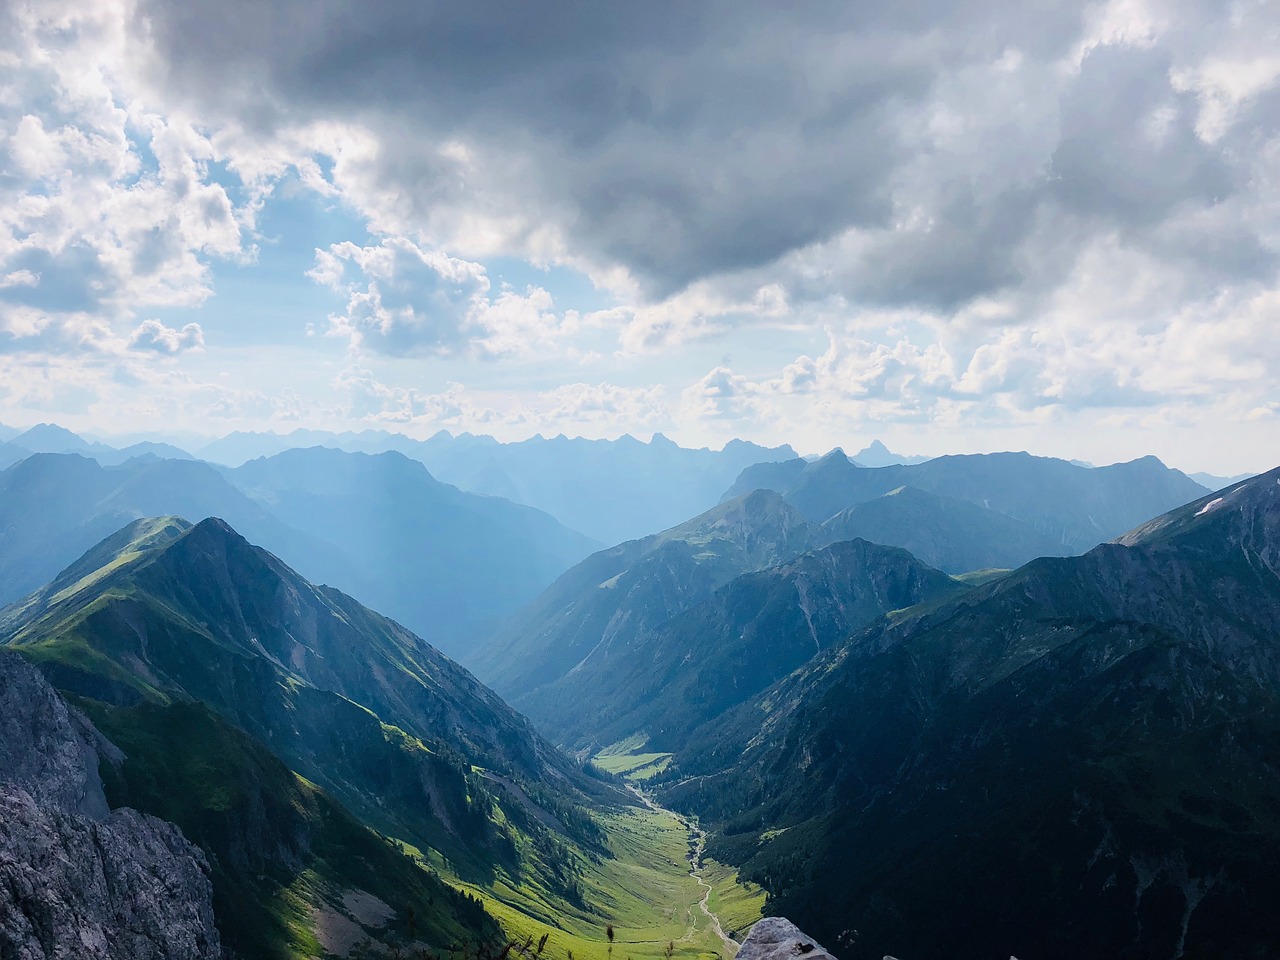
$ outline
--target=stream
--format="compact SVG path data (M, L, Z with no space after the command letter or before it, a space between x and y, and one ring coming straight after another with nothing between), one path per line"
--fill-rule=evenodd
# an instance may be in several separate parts
M688 832L690 842L693 848L687 857L690 866L689 875L702 887L702 896L698 903L699 910L709 918L712 928L721 942L724 956L727 960L733 960L738 951L739 944L725 934L719 918L709 907L709 899L712 889L711 885L702 877L702 859L706 841L706 834L697 824L675 812L659 805L649 796L633 785L628 785L628 789L643 803L652 810L670 817L680 824ZM686 936L692 936L693 924Z

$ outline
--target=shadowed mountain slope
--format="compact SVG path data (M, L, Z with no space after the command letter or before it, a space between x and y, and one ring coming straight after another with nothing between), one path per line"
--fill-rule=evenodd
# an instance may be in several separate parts
M593 653L561 679L515 701L550 736L571 746L600 748L642 734L650 751L678 751L695 728L740 704L851 633L888 612L961 593L968 588L900 549L853 539L817 549L777 566L740 576L716 591L709 599L678 614L651 631Z
M952 601L879 621L700 732L668 772L665 797L715 824L711 852L736 863L773 893L769 909L795 918L830 943L845 929L858 930L848 960L894 952L927 960L968 956L1263 957L1280 951L1280 935L1263 919L1280 891L1280 484L1278 469L1172 512L1078 558L1041 559Z
M904 548L919 559L950 574L994 568L1014 568L1038 557L1070 554L1070 550L1021 521L968 501L934 495L912 487L902 487L845 509L826 520L822 525L836 541L857 538Z
M783 562L826 542L825 534L770 491L759 491L721 505L675 528L593 554L564 574L536 600L512 619L468 661L480 676L509 698L526 694L569 673L590 656L597 656L610 647L631 645L678 612L699 603L736 576Z

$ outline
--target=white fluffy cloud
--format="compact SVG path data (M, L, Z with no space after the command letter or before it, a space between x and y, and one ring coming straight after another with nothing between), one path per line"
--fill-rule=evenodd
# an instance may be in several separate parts
M204 349L204 333L199 323L188 323L180 329L172 328L157 320L150 319L137 326L129 338L128 345L132 350L149 351L173 356L190 350Z
M575 311L556 313L550 292L533 285L521 293L505 287L494 294L484 266L422 247L404 237L388 237L369 247L345 241L316 252L316 265L307 275L346 296L345 312L329 316L328 335L347 339L353 348L393 356L446 356L469 353L488 358L522 355L556 343L585 325L596 323L601 315L584 317Z
M108 345L112 328L146 306L198 306L210 293L208 260L243 256L241 223L226 189L211 178L210 167L218 159L207 136L181 117L157 113L130 97L129 84L112 69L124 66L133 41L126 32L128 5L117 1L86 5L54 0L40 3L15 2L6 7L7 42L0 68L6 79L0 95L0 163L8 174L0 180L0 325L0 349L100 349Z

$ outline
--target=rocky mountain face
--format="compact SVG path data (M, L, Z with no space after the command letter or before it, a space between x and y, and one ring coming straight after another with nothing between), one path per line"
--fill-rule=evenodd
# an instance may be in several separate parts
M905 486L932 494L975 504L1017 520L1070 554L1084 551L1100 542L1114 538L1147 519L1204 495L1206 489L1153 457L1092 469L1052 458L1034 457L1023 452L940 457L921 463L868 468L859 466L837 451L809 464L802 460L752 466L743 472L725 496L734 498L758 487L782 492L788 501L813 522L822 522L847 509Z
M789 960L802 955L810 960L836 960L833 956L787 919L782 917L765 917L756 924L741 945L737 954L738 960Z
M537 700L536 690L572 672L589 657L600 657L609 649L632 645L676 614L709 598L713 592L741 574L782 563L829 541L825 533L770 491L758 491L728 502L669 530L598 552L565 573L534 602L507 622L468 662L479 676L523 710Z
M771 909L791 916L828 943L846 928L858 932L844 956L878 958L889 950L919 959L961 956L1262 957L1280 952L1276 928L1257 922L1280 893L1280 711L1280 469L1180 508L1078 558L1042 559L957 598L879 621L702 730L664 776L666 801L698 812L716 828L708 849L771 890Z
M735 578L707 599L628 641L597 648L565 676L518 701L541 728L573 748L600 748L642 733L651 752L680 749L695 728L745 701L835 643L888 612L954 595L968 588L902 550L856 539L818 548L785 563Z
M98 771L100 750L109 762L119 763L124 757L86 721L72 712L37 671L9 652L0 652L0 956L36 960L70 957L107 960L220 960L223 951L215 924L207 860L172 824L130 809L109 810Z
M569 847L594 843L593 825L577 806L592 791L606 791L535 734L529 724L466 672L413 634L333 589L311 585L270 553L252 546L219 519L195 524L167 518L137 521L93 549L46 587L0 613L0 639L36 663L58 688L85 699L97 723L131 755L116 786L120 798L170 816L216 857L214 877L230 911L254 918L229 937L250 954L286 942L305 952L310 934L288 935L296 924L309 931L309 920L253 912L252 903L288 904L281 891L324 911L345 885L371 891L422 929L435 929L437 946L493 930L483 911L452 896L346 813L328 793L381 832L445 856L463 878L481 883L499 868L540 878L550 891L574 895ZM380 867L364 878L347 857Z

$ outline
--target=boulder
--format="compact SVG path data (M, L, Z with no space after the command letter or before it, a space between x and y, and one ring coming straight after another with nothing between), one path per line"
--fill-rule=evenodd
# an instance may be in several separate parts
M766 917L756 923L737 953L737 960L816 960L836 960L831 954L787 919L780 917Z

